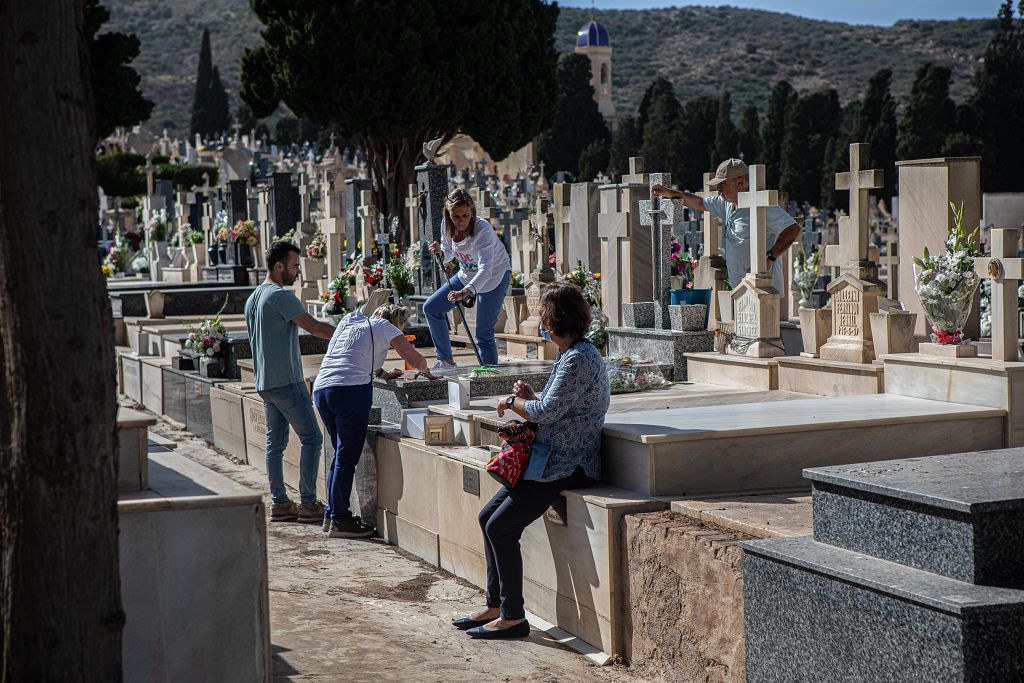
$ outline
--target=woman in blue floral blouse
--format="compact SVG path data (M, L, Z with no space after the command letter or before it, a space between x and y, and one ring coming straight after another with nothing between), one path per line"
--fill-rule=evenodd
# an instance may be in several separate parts
M527 472L514 488L503 487L481 510L479 520L483 531L487 576L486 608L471 616L455 620L453 624L475 638L497 639L525 637L530 631L524 612L522 558L519 543L523 530L557 500L562 490L592 485L601 475L600 450L602 425L610 403L610 390L604 363L599 350L585 338L590 322L590 307L576 286L563 283L546 286L540 297L540 317L543 335L558 347L559 357L543 390L539 395L524 381L517 381L510 396L498 402L499 416L509 410L538 425Z

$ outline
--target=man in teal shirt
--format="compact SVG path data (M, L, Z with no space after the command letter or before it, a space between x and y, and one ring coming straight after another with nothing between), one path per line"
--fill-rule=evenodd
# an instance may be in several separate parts
M255 289L246 302L245 315L254 363L255 387L264 403L266 423L266 468L273 502L270 521L297 521L307 523L321 523L324 517L323 505L316 499L316 483L323 436L316 421L310 396L305 384L298 341L298 327L318 337L330 339L334 331L333 326L319 321L307 313L294 293L284 288L291 286L299 276L300 250L291 243L276 242L266 251L267 279ZM289 436L289 425L294 428L301 442L300 465L300 505L290 500L284 484L283 457Z
M651 188L652 197L682 198L685 207L698 211L708 211L722 222L724 228L725 258L731 286L735 288L750 269L750 209L737 207L739 193L749 191L748 166L741 159L729 159L721 163L709 185L718 191L718 195L702 198L697 195L656 185ZM783 267L779 260L790 246L800 236L800 227L790 215L777 205L766 208L766 235L768 245L767 260L774 287L781 295L785 292Z

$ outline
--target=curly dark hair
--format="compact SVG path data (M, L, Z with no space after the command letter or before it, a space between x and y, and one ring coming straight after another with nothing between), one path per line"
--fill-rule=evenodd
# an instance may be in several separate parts
M587 334L591 320L590 306L576 286L566 283L554 283L544 287L540 297L540 310L539 315L541 323L548 332L560 336L572 338L582 338Z

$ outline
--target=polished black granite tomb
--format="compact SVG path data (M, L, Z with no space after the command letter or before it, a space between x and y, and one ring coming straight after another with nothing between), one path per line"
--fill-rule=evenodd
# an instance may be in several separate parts
M823 680L836 681L1004 681L1024 679L1024 517L1024 449L1020 448L811 469L804 472L813 485L814 536L744 542L744 601L746 672L749 681Z
M178 370L169 365L164 365L162 369L162 384L164 416L183 425L187 423L186 376L198 373Z
M226 295L229 301L223 313L236 314L244 312L245 302L254 289L248 286L216 286L211 284L170 287L162 287L163 283L156 283L151 286L137 290L110 290L110 298L119 298L123 317L144 317L148 316L145 300L145 291L159 289L164 295L164 316L206 316L215 314L224 304Z
M210 394L211 387L221 384L229 380L217 379L211 379L194 372L184 372L186 428L188 431L212 444L214 440Z

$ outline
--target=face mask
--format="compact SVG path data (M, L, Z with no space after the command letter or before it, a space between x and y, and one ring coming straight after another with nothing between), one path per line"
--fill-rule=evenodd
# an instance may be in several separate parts
M550 336L550 335L543 325L539 325L539 333L542 338L548 342L554 343Z

